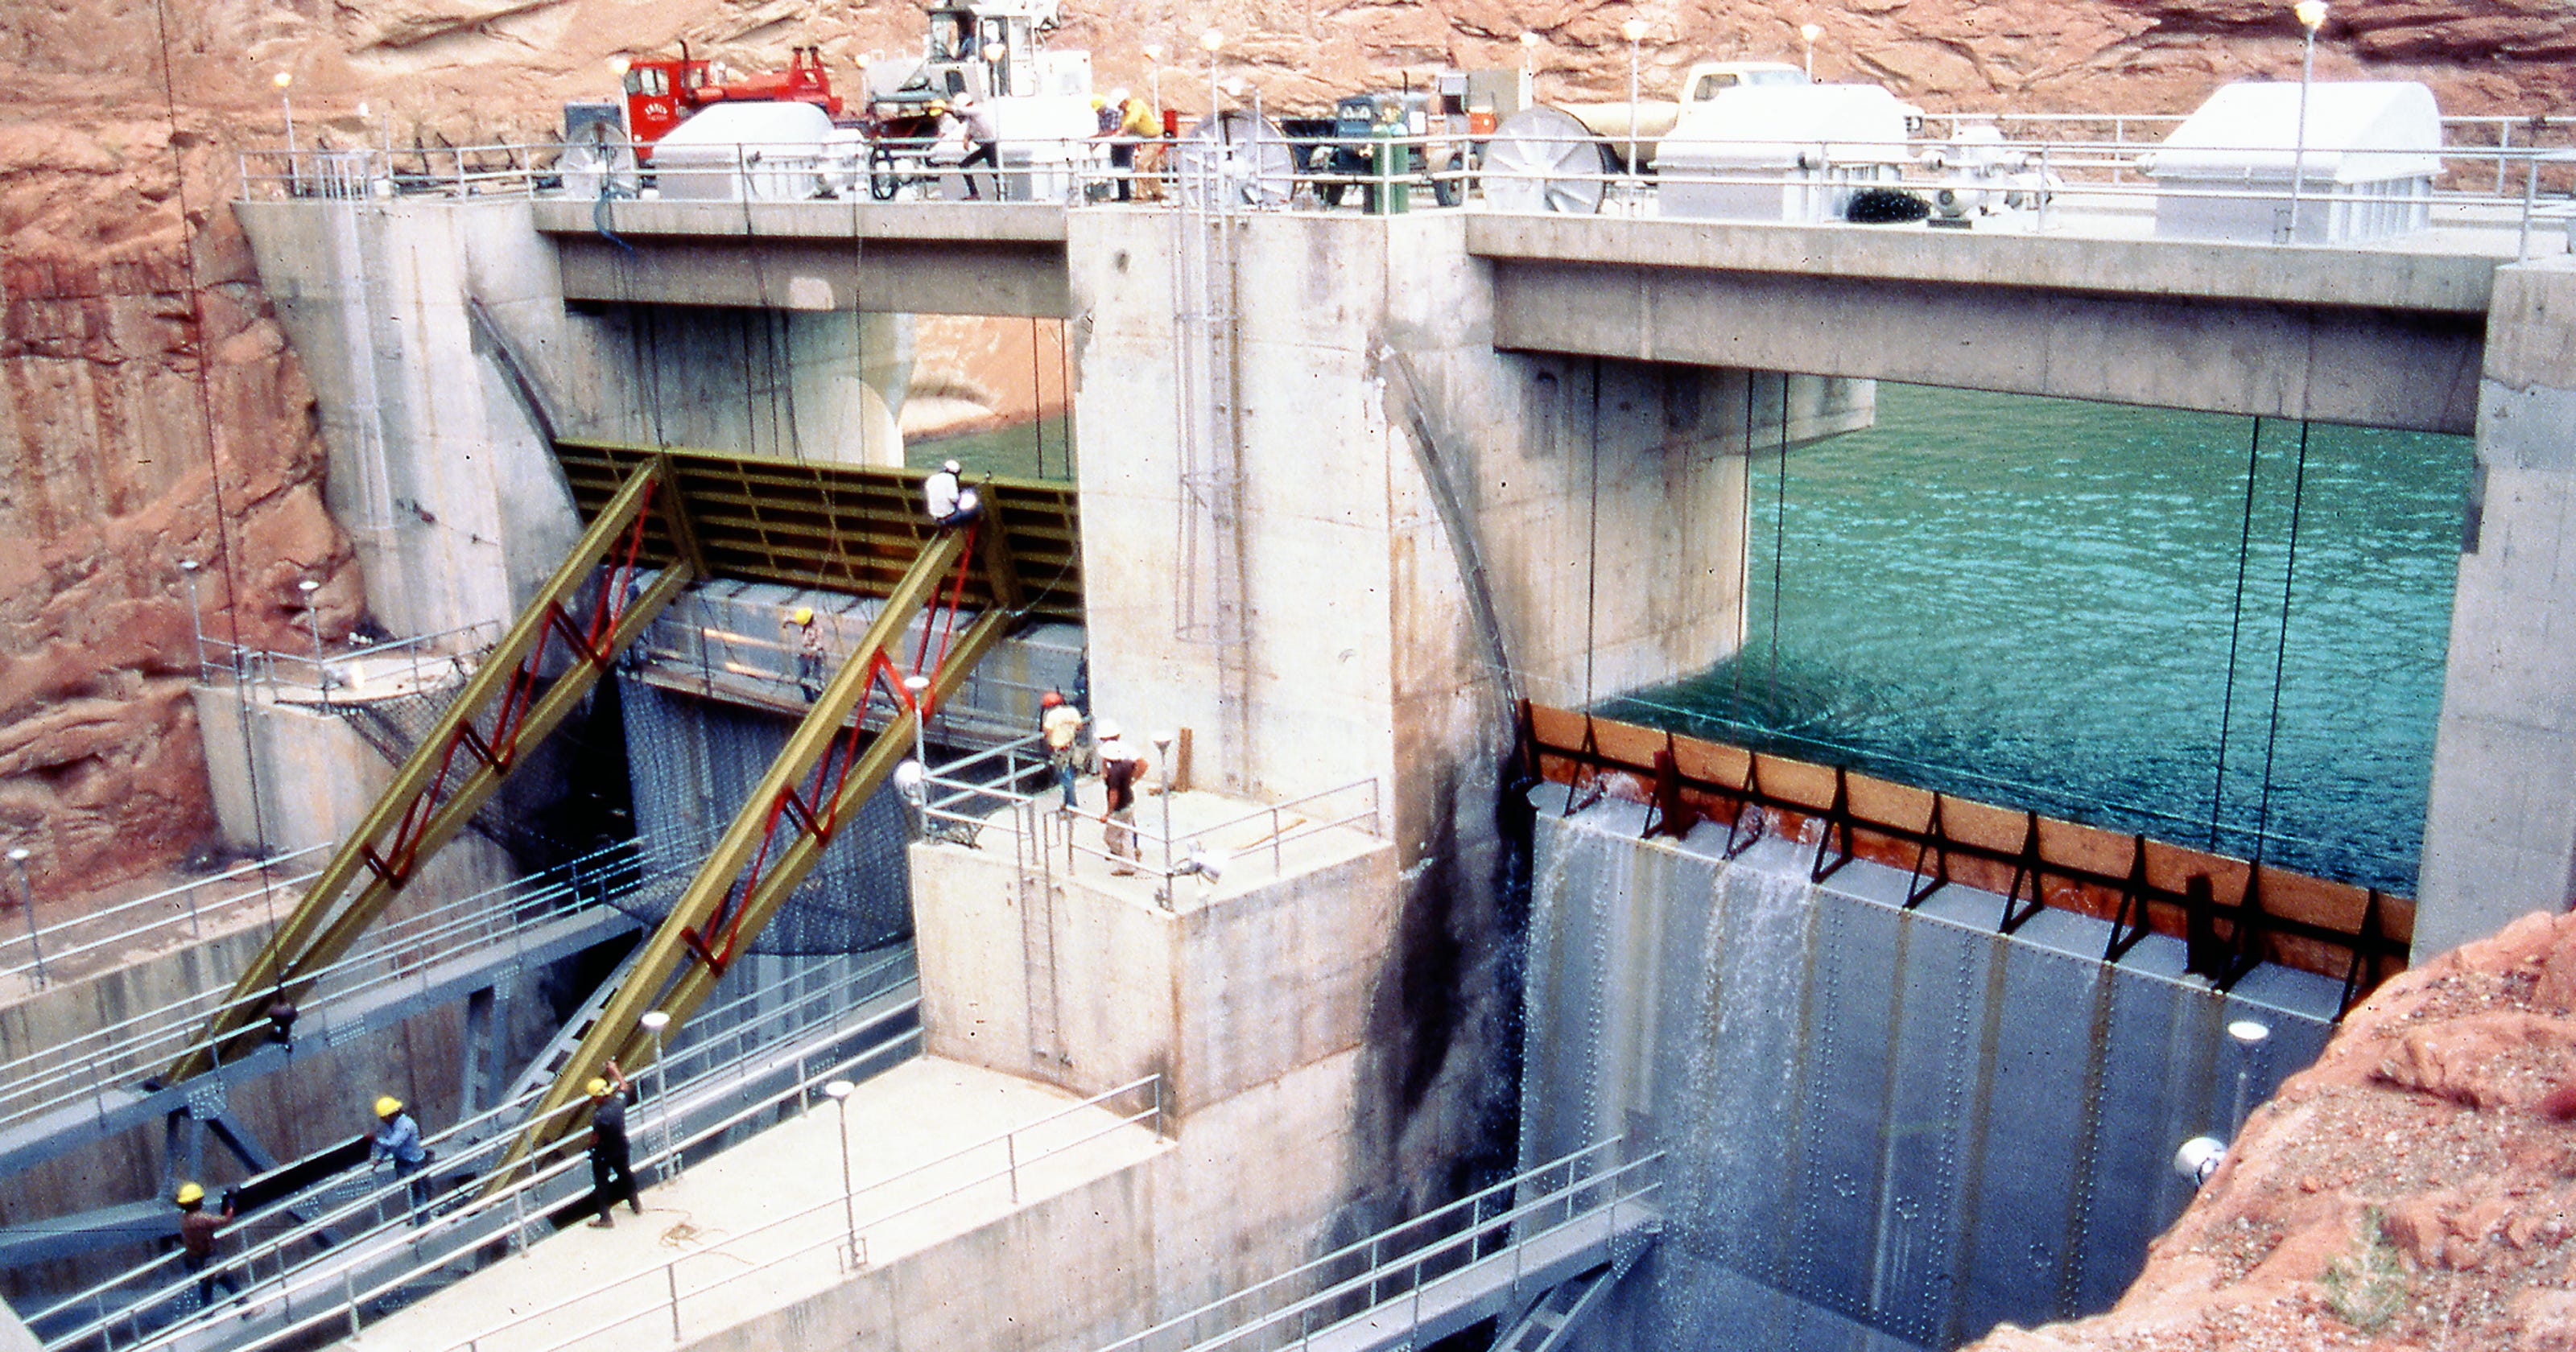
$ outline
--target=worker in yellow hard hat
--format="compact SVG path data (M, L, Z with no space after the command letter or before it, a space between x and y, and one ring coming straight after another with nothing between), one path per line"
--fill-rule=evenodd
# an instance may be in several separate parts
M370 1166L390 1162L397 1179L406 1180L407 1213L414 1228L424 1224L432 1186L425 1168L432 1158L417 1124L401 1100L391 1095L380 1095L372 1105L379 1122L370 1154Z
M638 1216L642 1210L631 1165L631 1152L626 1129L626 1094L629 1084L613 1059L605 1064L605 1077L592 1078L586 1085L591 1107L589 1154L594 1187L590 1205L596 1214L589 1224L601 1228L613 1228L613 1205L622 1198Z
M239 1297L241 1286L228 1267L208 1271L215 1257L216 1239L223 1226L233 1220L237 1212L229 1195L219 1216L204 1209L205 1194L201 1184L191 1181L181 1183L172 1196L179 1213L178 1230L185 1270L197 1277L197 1293L200 1309L213 1306L213 1288L220 1283L229 1295Z
M811 606L797 606L782 620L782 646L793 649L797 684L808 704L819 698L824 678L825 635Z

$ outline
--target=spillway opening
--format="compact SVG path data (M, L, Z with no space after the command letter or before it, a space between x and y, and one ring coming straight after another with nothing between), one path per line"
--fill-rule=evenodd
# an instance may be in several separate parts
M1748 500L1746 641L1737 656L1697 676L1603 706L1613 716L1867 771L1890 779L2192 844L2384 890L2414 891L2471 459L2468 438L2311 424L2174 411L1882 383L1876 426L1754 459Z

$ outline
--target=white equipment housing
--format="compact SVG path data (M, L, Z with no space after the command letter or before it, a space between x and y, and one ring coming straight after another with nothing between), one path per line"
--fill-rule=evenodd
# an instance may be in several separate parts
M2430 88L2415 82L2328 82L2306 87L2305 137L2301 137L2301 85L2288 82L2241 82L2222 87L2143 161L2159 188L2154 231L2160 238L2336 244L2388 238L2426 227L2434 178L2440 172L2441 116ZM2300 202L2294 240L2291 226L2294 177Z
M1907 157L1907 107L1884 88L1872 85L1749 84L1723 89L1708 101L1690 104L1654 154L1662 216L1707 219L1811 223L1840 219L1859 188L1896 179Z
M720 103L700 111L665 135L655 146L652 163L661 197L667 200L716 200L802 201L825 195L836 133L829 115L815 105L794 102Z

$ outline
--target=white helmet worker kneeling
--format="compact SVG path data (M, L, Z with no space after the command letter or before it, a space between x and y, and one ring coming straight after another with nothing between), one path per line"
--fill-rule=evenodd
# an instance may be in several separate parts
M943 528L959 526L974 520L980 511L980 498L975 489L961 485L959 477L961 465L952 458L925 479L923 488L925 511L932 523Z

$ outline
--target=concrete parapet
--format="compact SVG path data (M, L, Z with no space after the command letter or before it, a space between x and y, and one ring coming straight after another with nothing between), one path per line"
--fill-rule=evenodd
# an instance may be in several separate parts
M1024 870L1005 851L926 843L913 846L914 920L922 979L922 1019L927 1053L1051 1083L1085 1094L1099 1093L1156 1071L1166 1076L1165 1107L1183 1125L1200 1110L1362 1045L1386 970L1398 884L1393 846L1343 827L1288 847L1285 874L1270 876L1266 859L1241 858L1218 889L1187 877L1176 882L1171 906L1156 899L1162 881L1150 872L1121 877L1086 859L1081 872ZM1249 805L1188 792L1180 820L1238 818Z
M2528 910L2561 911L2576 899L2576 259L2560 258L2509 266L2498 271L2480 392L2476 476L2469 537L2460 562L2425 833L2415 948L2419 959L2489 933Z

